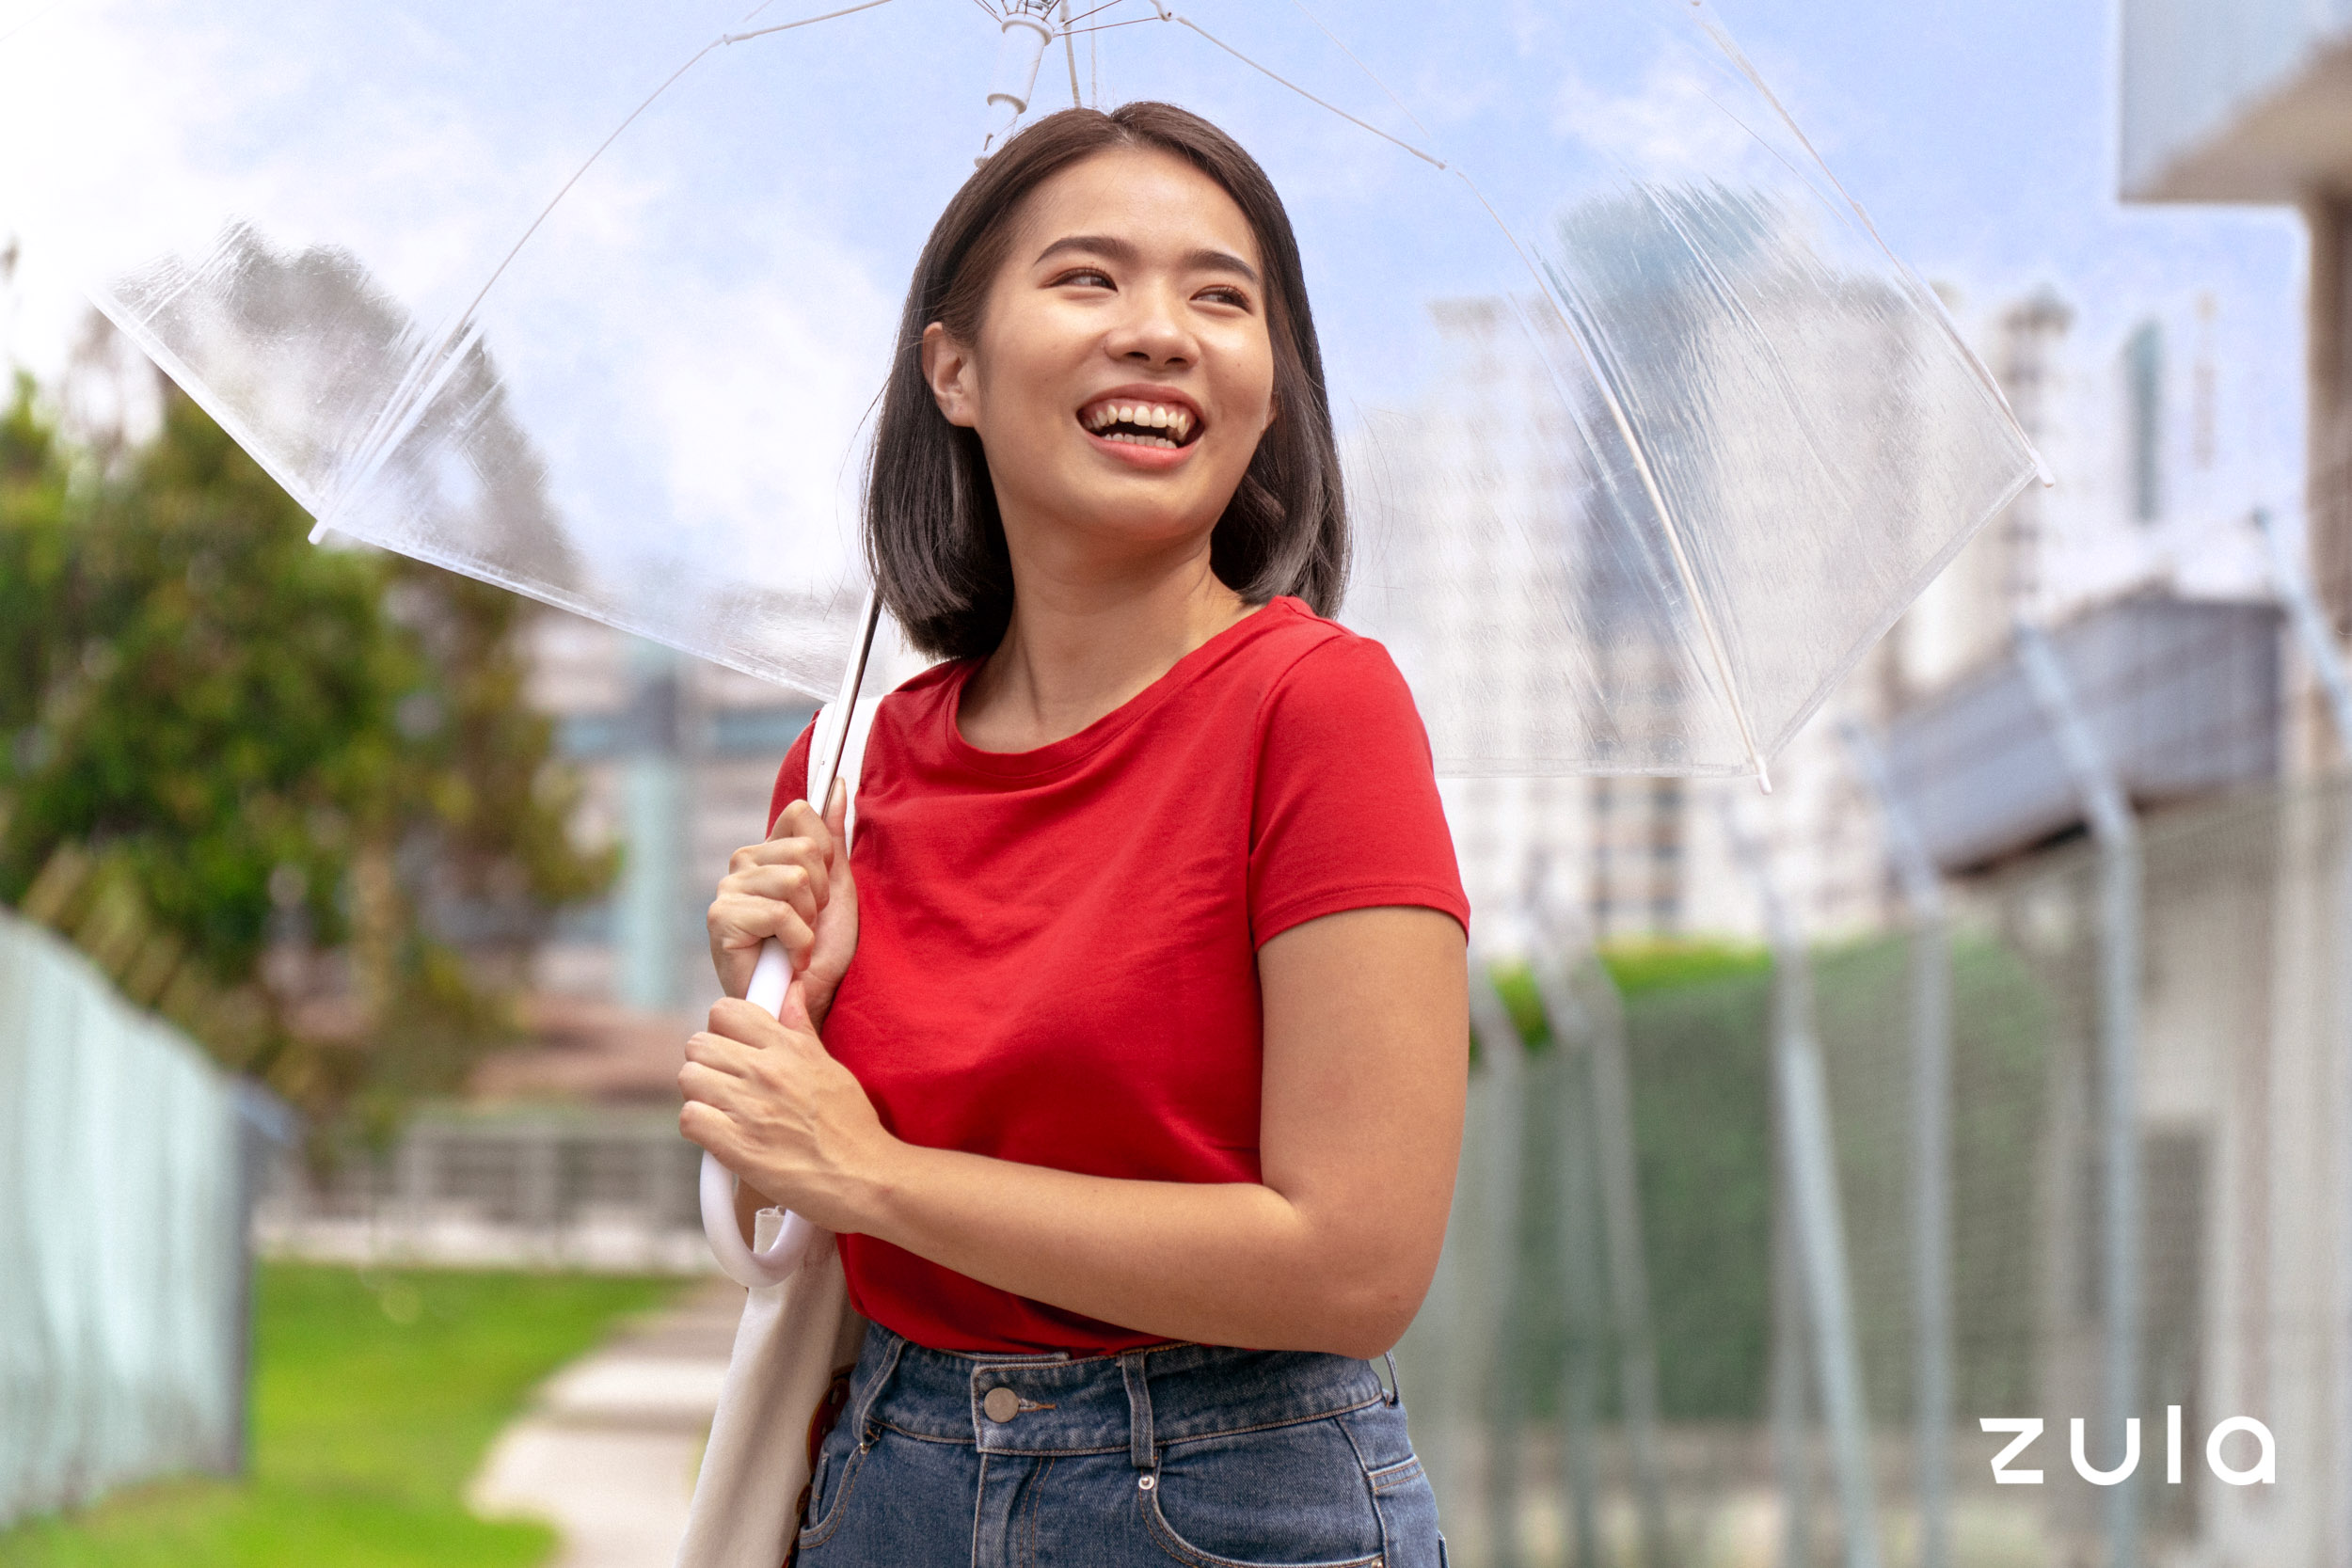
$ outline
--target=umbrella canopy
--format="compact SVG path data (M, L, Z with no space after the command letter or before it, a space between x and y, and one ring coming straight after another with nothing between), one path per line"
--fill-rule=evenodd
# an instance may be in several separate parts
M800 0L759 7L538 0L0 0L0 208L37 244L71 249L97 303L332 531L428 560L815 694L834 690L866 588L856 529L863 451L906 277L929 225L989 136L1057 106L1165 98L1220 122L1266 164L1297 224L1349 471L1359 555L1343 618L1388 641L1418 693L1444 771L1754 771L2035 464L1997 391L1929 294L1885 248L1700 0L1570 0L1541 7L1246 0Z

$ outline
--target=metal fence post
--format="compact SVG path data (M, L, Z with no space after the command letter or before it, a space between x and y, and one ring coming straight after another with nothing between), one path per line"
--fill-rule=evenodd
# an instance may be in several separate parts
M1772 1038L1773 1082L1782 1111L1787 1183L1813 1336L1811 1348L1821 1406L1830 1430L1847 1568L1880 1568L1883 1560L1862 1371L1853 1315L1824 1074L1813 1024L1809 963L1801 934L1782 897L1763 847L1748 832L1729 797L1718 798L1727 835L1756 889L1764 912L1774 962Z
M1518 1341L1516 1304L1525 1121L1524 1045L1494 986L1491 969L1470 986L1472 1026L1488 1079L1492 1137L1483 1154L1496 1217L1489 1279L1469 1281L1479 1313L1483 1354L1476 1406L1484 1418L1483 1490L1489 1541L1486 1560L1494 1568L1517 1568L1520 1560L1519 1529L1520 1498L1518 1428L1523 1410L1524 1382L1510 1364Z
M1914 1282L1916 1321L1916 1481L1921 1520L1920 1568L1949 1568L1951 1558L1949 1472L1953 1338L1950 1270L1952 977L1948 923L1938 872L1893 781L1876 739L1851 716L1839 727L1851 755L1880 807L1890 858L1901 882L1911 919L1912 1134L1914 1148Z
M2141 1329L2140 1253L2141 1194L2137 1115L2137 1016L2141 971L2140 864L2136 823L2123 791L2083 718L2055 649L2039 627L2021 623L2016 631L2018 658L2079 797L2098 847L2101 892L2102 1108L2104 1210L2103 1297L2106 1318L2104 1385L2105 1425L2120 1446L2137 1407ZM2107 1489L2108 1568L2139 1568L2139 1481L2136 1472Z
M2329 704L2340 762L2352 761L2352 678L2305 568L2282 539L2267 509L2256 509L2252 517L2267 546L2275 587L2287 608L2297 643ZM2337 1499L2337 1560L2342 1568L2352 1568L2352 1455L2342 1446L2352 1445L2352 1158L2347 1158L2338 1198L2338 1290L2345 1308L2338 1332L2335 1401ZM2339 881L2336 912L2338 1045L2343 1056L2336 1087L2338 1130L2352 1130L2352 828L2341 804L2335 812Z
M1556 922L1537 921L1557 958L1536 958L1533 971L1559 1050L1577 1049L1564 1068L1582 1067L1584 1092L1579 1096L1599 1184L1602 1229L1619 1356L1619 1394L1626 1425L1645 1568L1668 1568L1668 1543L1662 1471L1657 1441L1658 1410L1656 1355L1643 1243L1629 1074L1625 1056L1624 1022L1614 986L1585 944L1568 942ZM1565 955L1578 952L1577 968L1588 974L1589 1006L1580 996Z
M1547 994L1544 1004L1552 1044L1553 1066L1559 1076L1556 1208L1567 1333L1565 1366L1561 1392L1563 1469L1570 1509L1570 1562L1574 1568L1602 1568L1597 1441L1601 1379L1599 1364L1606 1334L1600 1287L1605 1274L1596 1179L1595 1116L1585 1067L1582 1017L1565 1020Z
M251 1386L254 1325L254 1275L258 1263L253 1243L254 1212L269 1164L293 1149L300 1132L300 1120L291 1107L254 1080L239 1077L230 1083L230 1095L236 1126L238 1255L230 1324L233 1407L220 1468L224 1474L244 1475L251 1460Z
M1779 1568L1812 1568L1814 1535L1813 1467L1809 1443L1806 1389L1809 1359L1806 1342L1804 1285L1798 1260L1788 1181L1775 1180L1771 1213L1772 1321L1768 1399L1774 1476L1781 1501ZM1786 1126L1775 1126L1774 1139L1785 1146Z

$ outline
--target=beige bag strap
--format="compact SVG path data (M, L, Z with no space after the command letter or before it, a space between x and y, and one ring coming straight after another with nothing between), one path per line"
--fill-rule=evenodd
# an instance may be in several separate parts
M783 1284L748 1291L675 1560L676 1568L775 1568L787 1559L797 1538L812 1478L817 1422L837 1377L855 1365L867 1324L851 1307L836 1246L831 1238ZM755 1243L764 1249L775 1243L783 1212L770 1208L758 1214Z

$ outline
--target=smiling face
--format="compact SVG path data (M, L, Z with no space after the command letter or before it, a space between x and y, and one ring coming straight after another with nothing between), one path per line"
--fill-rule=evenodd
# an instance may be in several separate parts
M1104 558L1104 564L1203 550L1274 417L1274 362L1260 248L1245 214L1222 187L1181 158L1157 150L1120 150L1086 158L1040 183L1025 201L1007 257L989 287L976 342L961 343L935 323L924 334L924 372L944 416L978 433L1015 564L1041 549Z

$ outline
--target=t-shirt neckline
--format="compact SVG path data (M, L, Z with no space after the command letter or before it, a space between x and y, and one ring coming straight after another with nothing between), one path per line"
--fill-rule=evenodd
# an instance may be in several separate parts
M984 660L972 658L956 673L940 706L943 741L948 756L961 768L1003 778L1032 778L1054 773L1077 764L1122 734L1248 641L1275 617L1305 613L1305 606L1291 595L1279 595L1215 634L1174 662L1165 673L1129 700L1074 734L1039 748L1014 752L991 752L974 746L961 736L959 717L963 691Z

